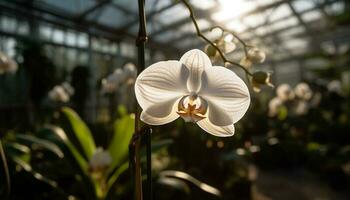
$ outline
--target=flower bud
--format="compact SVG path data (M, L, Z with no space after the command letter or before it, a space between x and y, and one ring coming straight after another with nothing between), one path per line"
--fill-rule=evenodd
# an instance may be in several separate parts
M205 49L205 53L211 58L212 58L216 57L217 53L218 53L216 49L216 48L209 44L207 45L206 45Z
M240 62L240 66L241 65L247 69L250 69L253 63L247 58L245 57L243 57Z
M259 71L254 73L253 72L252 80L253 90L256 92L260 92L261 88L262 85L266 85L271 87L275 87L274 86L271 82L271 73L267 72Z
M249 49L247 53L248 54L247 57L253 64L256 64L261 63L265 61L266 55L264 52L259 49L255 47L250 49Z
M236 49L236 45L235 43L231 41L227 41L223 39L221 39L216 42L216 43L219 49L225 53L229 53L235 50Z

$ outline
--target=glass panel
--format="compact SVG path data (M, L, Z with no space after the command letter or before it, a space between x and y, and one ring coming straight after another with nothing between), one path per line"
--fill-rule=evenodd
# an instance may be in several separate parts
M271 14L269 17L270 22L271 21L274 21L284 17L289 16L293 13L292 12L289 6L285 3L286 4L283 4L276 8L275 9Z
M94 0L38 0L36 1L38 5L44 4L48 4L46 5L56 8L54 9L59 9L63 10L67 12L74 13L80 13L90 8L96 4L96 1Z
M297 12L301 12L307 10L308 10L314 7L315 5L314 1L308 0L296 0L292 1L292 4L294 8Z
M305 13L301 16L302 18L305 22L309 22L313 21L318 20L322 17L322 13L320 11L316 10L315 10L313 11L312 11Z
M53 41L61 44L64 43L64 38L65 40L64 36L65 38L65 34L62 30L56 29L55 28L53 32L52 39Z

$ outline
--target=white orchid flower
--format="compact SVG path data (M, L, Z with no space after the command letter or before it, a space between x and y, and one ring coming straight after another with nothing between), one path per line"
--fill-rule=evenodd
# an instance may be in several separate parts
M307 83L302 82L302 83L297 84L295 87L294 92L297 97L304 100L310 100L312 98L313 92Z
M180 116L186 121L194 122L207 132L213 135L221 137L232 136L234 133L234 123L241 119L248 109L250 102L250 96L248 88L245 84L235 73L228 69L220 66L212 66L210 60L206 54L199 50L195 49L189 51L183 55L179 61L174 60L158 62L145 69L138 77L135 84L135 92L137 100L143 110L141 114L141 120L150 125L162 125L174 121Z
M295 96L294 92L290 85L285 83L280 85L279 85L276 90L277 97L281 99L284 102L291 100L293 100Z
M51 101L57 102L61 102L65 103L69 101L70 100L70 96L69 95L61 85L58 85L53 88L53 89L49 91L48 96Z
M7 72L10 73L14 74L17 71L18 67L18 66L15 60L14 60L10 57L1 52L0 53L0 74L3 74Z
M89 161L89 170L93 172L104 170L109 167L109 166L112 162L112 158L109 152L105 150L101 147L98 147L93 155Z
M106 77L107 78L102 79L102 93L112 93L116 91L125 79L125 75L123 70L121 68L117 68L114 72Z
M135 80L137 76L137 70L136 66L132 63L128 63L126 64L125 64L123 68L126 79L126 83L127 85L131 85L134 84Z

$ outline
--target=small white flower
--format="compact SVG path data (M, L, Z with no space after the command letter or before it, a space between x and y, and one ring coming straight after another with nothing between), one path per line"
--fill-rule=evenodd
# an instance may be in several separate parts
M137 76L137 70L136 66L132 63L128 63L123 66L125 67L123 67L126 80L126 84L131 85L134 83Z
M112 162L112 158L109 152L104 150L102 147L98 147L92 157L89 162L89 171L96 172L102 171L108 168L109 166Z
M190 121L197 124L208 133L222 137L234 135L234 123L241 119L249 107L250 101L249 90L245 84L235 73L228 69L220 66L212 66L210 60L206 54L199 50L195 49L189 51L183 55L179 61L174 60L155 63L144 70L138 77L135 84L135 92L137 100L143 110L141 114L141 120L150 125L160 125L172 122L180 116L186 121Z
M295 96L293 91L290 85L286 84L282 84L278 86L276 90L277 97L281 99L284 102L290 100L292 100Z
M70 96L69 95L62 86L58 85L59 86L55 86L51 91L49 91L48 95L49 99L55 102L62 102L64 103L69 101L70 100Z
M302 83L297 84L294 90L296 96L301 99L306 100L310 100L313 94L313 93L308 84L302 82Z
M247 57L253 64L263 63L264 62L266 58L266 54L262 51L259 49L255 47L251 48L250 48L247 53L248 54Z
M124 81L126 77L124 72L122 69L118 68L113 73L109 75L105 78L102 81L102 92L105 93L112 93L116 91Z
M74 89L70 84L69 82L64 82L61 84L65 91L71 96L73 95L75 91L74 90Z
M327 87L328 91L339 94L342 94L342 86L340 81L338 80L333 80L327 84Z
M0 54L0 74L7 73L5 72L14 73L17 71L18 67L17 63L11 58L3 53L1 51Z
M271 117L273 117L277 115L279 110L283 104L282 100L280 98L276 97L274 97L274 98L270 100L268 106L269 110L268 111L268 115Z
M302 100L300 101L298 101L296 106L295 109L295 114L298 115L303 115L307 114L307 113L309 110L309 105L306 101Z

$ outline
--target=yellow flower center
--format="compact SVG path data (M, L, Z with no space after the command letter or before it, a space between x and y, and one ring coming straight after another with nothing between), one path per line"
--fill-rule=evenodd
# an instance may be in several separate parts
M185 96L181 98L178 105L178 109L177 113L187 122L197 122L207 117L205 115L207 111L207 102L203 99L199 97L196 93L192 93L189 95Z

